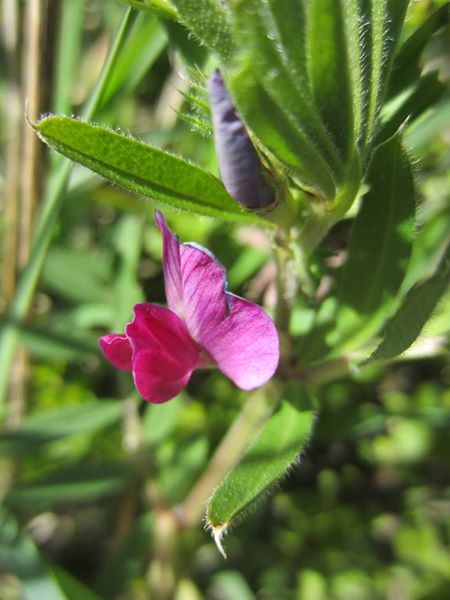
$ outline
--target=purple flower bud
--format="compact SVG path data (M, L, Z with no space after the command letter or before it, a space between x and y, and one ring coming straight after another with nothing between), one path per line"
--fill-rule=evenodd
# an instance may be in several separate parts
M263 174L263 167L242 121L237 114L232 100L226 88L220 72L216 69L208 79L208 95L211 108L214 139L220 175L226 190L238 202L249 209L263 209L274 202L274 192L265 180Z

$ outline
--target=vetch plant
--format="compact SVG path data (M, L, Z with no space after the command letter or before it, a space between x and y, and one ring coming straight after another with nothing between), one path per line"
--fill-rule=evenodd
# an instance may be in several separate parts
M443 6L414 31L404 27L409 0L299 0L291 3L279 0L128 0L123 3L151 14L188 65L200 64L200 79L192 83L196 94L183 94L195 106L198 129L213 137L219 175L185 157L153 146L98 123L95 110L119 83L113 67L133 28L130 8L92 101L82 118L50 113L31 125L37 134L51 149L147 201L126 200L137 212L156 203L194 218L203 217L225 221L228 227L254 227L272 253L264 274L275 294L273 323L263 308L228 291L220 248L213 254L194 243L181 243L158 210L154 217L163 242L162 266L167 307L145 302L143 293L124 307L129 320L123 333L104 334L99 341L104 356L118 369L131 372L136 390L151 405L144 408L152 417L151 443L145 446L143 419L135 407L136 445L132 470L138 490L149 490L154 555L149 569L152 598L174 598L176 556L180 550L179 535L204 519L223 555L222 538L299 463L320 411L321 395L326 383L402 360L413 344L421 348L430 336L434 354L443 352L446 337L437 327L430 334L425 328L448 291L449 253L448 231L424 240L417 222L422 209L410 158L410 140L447 89L436 72L422 72L422 55L431 36L448 22L448 6ZM185 389L214 416L214 395L205 394L198 382L215 378L208 373L193 375L196 370L217 368L233 382L236 402L249 392L233 423L209 456L206 442L192 451L204 470L201 475L191 466L192 455L179 446L175 435L167 454L157 452L159 442L170 437L170 417ZM55 191L44 205L33 251L6 319L0 355L0 390L5 390L17 335L15 327L26 317L50 240L69 167L66 162L57 173ZM124 235L119 244L121 257L128 270L117 286L136 287L137 262L143 248L139 235ZM161 475L170 454L181 457L182 471L193 477L178 498ZM119 331L125 320L100 308L98 321L91 305L86 318L94 332ZM121 377L114 393L136 407L138 400L124 392L127 380ZM334 234L341 242L337 257L331 249ZM194 37L197 41L194 59L186 49ZM240 284L258 269L252 264ZM339 223L350 235L340 240ZM256 299L264 306L260 287Z
M399 48L399 38L409 2L376 0L365 3L319 0L292 5L277 1L185 2L170 3L177 17L216 58L220 70L213 71L207 83L210 112L201 117L206 121L211 118L219 169L224 184L196 165L107 129L69 117L48 116L35 125L36 131L49 146L126 188L179 208L200 214L259 225L271 235L278 270L276 320L282 348L277 395L283 397L284 380L309 380L308 393L315 392L318 383L382 357L382 351L394 326L383 327L402 307L403 297L415 282L404 285L414 245L416 194L410 162L402 142L404 119L414 120L430 105L405 94L412 84L427 82L417 66L413 78L410 64L416 64L431 31L443 24L439 18L414 34ZM158 214L157 221L164 238L164 275L169 310L151 305L138 305L124 335L107 335L100 340L104 354L117 367L132 370L136 388L150 402L164 402L185 386L195 368L215 364L243 390L259 386L271 376L278 358L272 326L260 309L224 291L224 273L209 255L189 245L179 245ZM359 198L361 208L356 211L348 256L332 294L314 307L317 323L296 340L290 333L291 313L301 297L312 300L317 283L310 268L314 252L332 227L352 209ZM260 479L270 472L270 480L248 488L239 477L226 493L236 497L238 506L248 506L279 478L289 465L277 462L274 470L258 471ZM208 508L208 524L222 535L241 513L219 514ZM228 468L240 468L233 461L258 462L255 445L229 462ZM220 507L221 485L211 496L209 507ZM205 273L190 271L197 258L205 262ZM306 439L299 427L297 445L291 463ZM442 295L441 287L432 300L433 307ZM272 392L268 392L267 407L273 406ZM139 6L152 11L152 1ZM396 111L386 110L395 101ZM422 315L412 319L424 323ZM294 444L290 435L285 444Z
M216 366L243 390L251 390L264 384L274 374L279 358L279 347L276 329L271 320L260 307L226 291L225 270L207 250L191 244L181 244L167 226L161 213L157 211L155 217L163 237L163 266L168 309L152 304L139 304L134 307L134 319L126 326L124 335L110 334L100 338L99 343L106 358L117 368L132 371L136 388L144 399L153 403L162 403L176 396L187 384L194 369Z

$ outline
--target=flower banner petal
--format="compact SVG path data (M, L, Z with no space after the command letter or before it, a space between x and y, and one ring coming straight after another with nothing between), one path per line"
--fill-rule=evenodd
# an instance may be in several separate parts
M227 316L229 311L226 292L226 277L224 268L207 249L191 244L181 244L167 226L161 213L156 211L155 220L162 233L163 239L163 264L166 296L169 308L184 320L193 339L199 342L205 331L216 326Z
M180 249L185 321L188 329L192 337L199 343L206 332L215 328L228 316L229 312L228 296L226 292L226 275L224 267L216 260L214 256L205 249L191 244L181 244Z
M169 229L161 212L155 210L155 221L162 234L163 250L163 267L165 291L168 307L183 319L184 309L181 273L180 253L179 251L180 243L178 239Z

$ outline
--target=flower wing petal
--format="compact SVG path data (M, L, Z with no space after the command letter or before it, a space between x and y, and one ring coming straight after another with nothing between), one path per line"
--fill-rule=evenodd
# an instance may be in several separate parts
M162 233L163 239L163 263L166 295L169 308L184 320L192 338L199 342L207 330L218 325L229 313L226 290L226 279L224 267L204 248L191 244L181 244L167 226L161 213L156 212L156 222Z
M107 360L115 367L122 370L131 371L132 348L126 335L118 334L108 334L99 338L98 342L101 350Z
M132 369L134 381L137 390L144 399L153 403L162 403L177 395L186 384L199 361L200 350L190 337L185 325L175 313L168 309L157 305L146 303L142 303L133 306L134 318L126 327L126 335L133 351L132 362Z
M180 364L174 356L155 347L151 347L137 351L133 357L133 375L135 386L140 395L147 401L153 403L162 403L167 401L174 397L185 387L189 380L192 373L193 368L188 368L186 364Z
M140 303L133 307L134 319L125 327L125 332L134 352L150 347L154 347L176 355L181 363L186 362L194 367L198 359L199 349L190 337L185 324L174 312L167 308L149 303Z
M260 386L270 379L276 370L279 359L279 342L276 329L272 321L261 307L255 304L232 294L227 293L231 308L230 315L216 327L209 330L202 339L201 343L217 364L220 370L226 375L239 387L244 390L250 390Z

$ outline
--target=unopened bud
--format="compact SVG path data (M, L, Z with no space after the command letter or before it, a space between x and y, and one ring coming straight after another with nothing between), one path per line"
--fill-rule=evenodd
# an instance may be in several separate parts
M273 190L266 181L263 174L263 167L242 121L237 114L232 100L226 88L220 72L216 69L208 79L208 95L211 108L214 140L220 175L227 192L238 202L249 209L261 209L273 204L275 199Z

